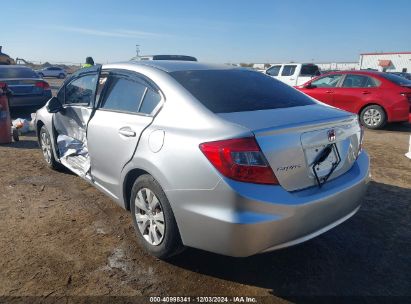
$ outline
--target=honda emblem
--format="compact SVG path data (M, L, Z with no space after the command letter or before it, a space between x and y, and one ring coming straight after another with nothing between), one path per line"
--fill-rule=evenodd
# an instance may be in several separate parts
M330 142L332 142L336 140L336 133L334 129L332 129L327 132L328 136L329 143Z

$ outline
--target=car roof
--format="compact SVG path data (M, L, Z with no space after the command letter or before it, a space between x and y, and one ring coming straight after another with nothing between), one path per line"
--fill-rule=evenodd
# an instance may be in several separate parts
M331 74L359 74L373 76L381 76L385 74L384 72L375 71L369 70L346 70L342 71L335 71L324 74L324 75Z
M151 61L134 61L122 62L122 64L131 65L129 66L137 65L146 66L158 69L168 73L177 71L198 70L221 70L238 69L237 67L229 66L230 65L216 64L203 63L192 61L166 60L153 60Z

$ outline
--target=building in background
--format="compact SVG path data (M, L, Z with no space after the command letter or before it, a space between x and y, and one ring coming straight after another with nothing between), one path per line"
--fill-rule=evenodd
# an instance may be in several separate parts
M360 54L359 69L374 69L379 71L390 72L411 72L411 52L393 52L391 53L366 53Z
M357 62L333 62L325 63L321 62L323 63L315 63L320 69L321 71L334 70L358 70L359 68L359 63Z

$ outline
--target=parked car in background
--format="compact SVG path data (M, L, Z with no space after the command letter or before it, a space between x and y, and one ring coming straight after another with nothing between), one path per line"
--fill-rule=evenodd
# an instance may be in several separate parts
M314 98L325 103L333 106L359 115L362 124L368 128L375 129L381 128L388 122L399 122L410 121L411 103L411 81L399 76L387 73L361 70L363 71L347 71L335 72L324 75L314 79L296 88Z
M52 96L51 90L49 84L45 81L32 69L24 66L14 65L0 65L0 83L6 83L12 94L9 100L10 106L11 109L15 108L28 107L37 109L45 105L45 104Z
M291 86L301 85L302 84L321 74L318 65L313 64L288 63L290 64L276 64L267 69L265 73L270 76L275 78Z
M121 206L130 211L138 238L145 249L157 257L166 258L181 251L184 245L230 256L246 256L290 246L310 239L336 226L355 214L359 207L369 179L369 157L361 148L363 135L357 116L319 103L289 86L259 72L222 65L211 65L192 62L153 60L111 64L80 70L71 76L48 104L37 112L35 125L45 160L50 167L65 166L111 197Z
M327 74L333 72L337 72L341 70L321 70L320 73L322 75Z
M64 79L67 75L66 71L63 69L59 67L47 67L36 71L40 77L55 77L60 79Z
M411 80L411 75L410 73L402 72L387 72L390 74L396 75L407 79L410 80Z

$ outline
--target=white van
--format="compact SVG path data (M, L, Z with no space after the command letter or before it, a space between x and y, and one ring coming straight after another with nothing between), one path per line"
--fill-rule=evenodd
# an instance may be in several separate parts
M314 64L306 63L300 64L302 63L290 63L286 64L275 64L265 71L266 74L275 78L291 86L296 86L301 85L315 77L320 75L320 71L318 66Z

